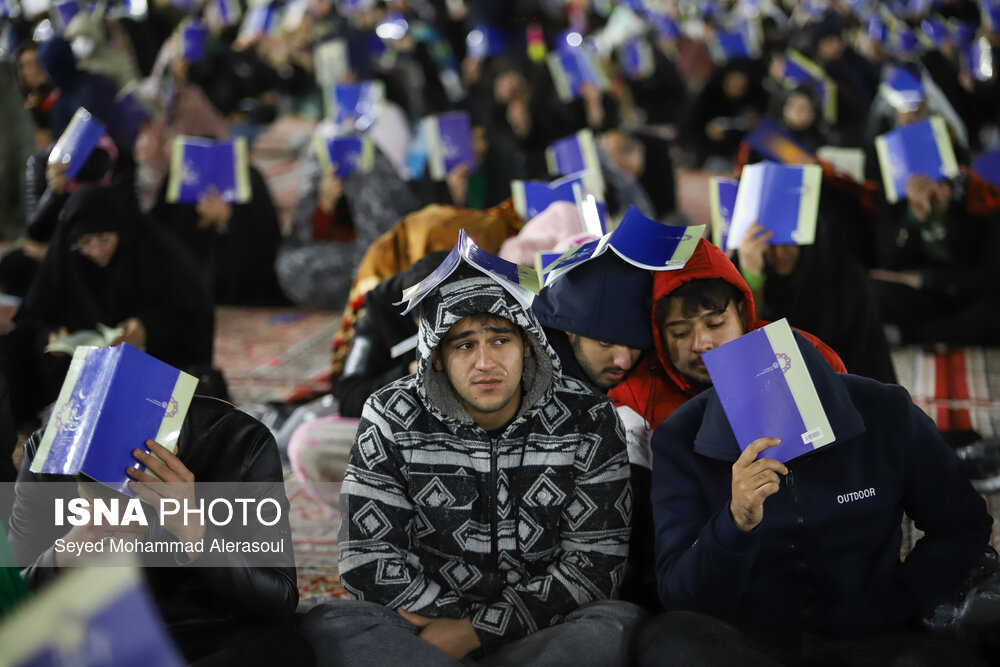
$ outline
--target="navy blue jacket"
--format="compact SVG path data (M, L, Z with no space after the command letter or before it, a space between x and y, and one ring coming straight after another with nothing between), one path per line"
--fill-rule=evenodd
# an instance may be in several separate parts
M699 611L750 628L843 637L890 632L929 614L937 604L951 597L965 574L985 551L992 520L933 423L913 402L903 388L852 375L834 373L811 345L799 344L838 440L789 464L779 491L764 501L762 523L749 533L738 530L730 514L732 467L740 452L714 389L706 390L681 407L654 432L652 501L656 531L656 571L660 596L667 608ZM926 534L900 564L901 520L904 510Z

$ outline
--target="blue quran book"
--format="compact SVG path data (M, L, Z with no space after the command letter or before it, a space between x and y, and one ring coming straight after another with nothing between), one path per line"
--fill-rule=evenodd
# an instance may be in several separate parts
M133 449L146 449L146 439L152 439L174 452L180 430L198 382L196 378L180 371L125 343L112 347L80 347L74 352L71 364L31 467L32 472L67 475L83 474L119 492L134 495L127 485L126 468L144 469L132 455Z
M723 64L732 60L746 59L755 60L761 57L761 45L763 40L761 27L759 21L748 21L737 30L718 30L707 44L713 60L718 64Z
M468 112L453 112L424 118L422 122L422 127L426 137L428 156L428 165L432 179L438 181L444 180L455 167L465 164L470 174L476 172L477 164L472 145L471 121Z
M972 169L976 174L988 182L999 187L1000 187L1000 148L981 155L973 162Z
M523 220L529 220L545 210L552 203L558 201L576 202L581 200L591 191L592 183L588 184L588 172L578 172L550 182L513 180L511 184L512 199L514 208Z
M345 180L355 173L368 173L374 168L375 145L370 137L358 136L349 136L327 137L318 132L314 137L314 145L320 164L324 171L333 168L338 179Z
M208 26L200 21L185 19L178 30L178 37L177 48L182 58L188 62L197 62L202 58L209 33Z
M764 162L744 167L742 171L725 248L731 250L738 248L747 230L756 222L773 233L770 244L786 244L809 245L814 242L823 169L818 165L788 166L770 162Z
M52 17L55 29L60 35L64 32L71 21L81 10L79 3L75 0L61 0L52 4L50 13Z
M653 26L659 39L664 40L675 41L681 38L681 32L679 27L674 19L666 15L653 12L649 12L646 17L648 22Z
M916 110L925 100L925 95L921 81L904 67L890 66L886 71L882 82L879 87L879 92L896 111L904 112Z
M27 601L0 624L0 663L6 666L29 667L100 667L139 665L151 667L181 667L186 664L170 636L134 559L130 559L127 566L76 568L63 574L37 596Z
M196 204L201 196L214 187L225 202L243 204L251 200L251 193L247 144L245 138L223 141L217 141L181 136L174 141L166 198L169 203Z
M763 451L760 457L786 462L835 441L835 436L787 320L782 319L702 354L702 358L741 451L757 439L764 437L780 438L781 444Z
M91 115L89 111L81 107L76 110L71 120L57 141L50 153L48 159L48 164L62 163L66 164L66 175L71 179L75 178L97 145L106 130L103 124Z
M328 115L338 125L347 125L362 131L369 129L376 121L380 115L384 106L385 98L385 90L384 83L380 81L368 81L354 84L344 83L335 84L330 90L328 100L329 108Z
M961 52L961 66L963 72L967 72L977 81L984 82L992 80L995 74L995 64L992 46L986 37L980 37L971 41Z
M558 96L563 103L568 103L580 97L580 92L583 86L589 84L600 90L608 90L608 80L597 55L590 51L588 47L581 45L579 46L562 48L546 55L546 62Z
M483 25L471 30L466 38L466 56L475 60L481 60L491 57L496 58L503 57L506 53L506 41L503 33L499 28Z
M603 177L599 177L601 169L596 143L593 134L588 128L574 134L557 140L548 146L545 151L546 162L549 173L554 176L562 176L588 170L594 174L595 184L599 184L602 194L604 188Z
M418 283L403 290L402 299L396 305L406 304L401 314L405 316L452 274L462 261L472 265L506 289L524 308L528 309L541 288L539 277L534 269L510 262L479 248L475 242L461 229L458 241L449 254L434 271Z
M724 249L733 213L739 182L735 179L716 177L711 177L709 185L709 192L712 240L713 244L720 248Z
M619 59L626 77L635 80L641 80L649 77L655 72L655 59L652 44L640 37L631 37L621 46L619 52Z
M876 147L886 198L889 203L895 203L906 197L906 183L911 175L924 174L934 179L951 178L959 173L957 162L945 122L941 117L935 116L920 122L895 129L876 138Z
M234 45L236 49L244 48L262 37L273 34L280 26L280 4L272 2L265 2L249 6L244 14Z
M785 164L796 165L815 164L815 156L799 143L786 131L781 128L771 119L763 118L758 123L744 138L746 142L766 159Z
M602 238L575 246L554 261L550 261L540 269L543 284L547 286L577 266L610 250L627 262L643 269L660 271L682 269L697 246L698 240L704 235L704 225L694 226L673 226L661 224L646 217L631 205L615 231L605 234ZM536 259L536 265L545 260Z

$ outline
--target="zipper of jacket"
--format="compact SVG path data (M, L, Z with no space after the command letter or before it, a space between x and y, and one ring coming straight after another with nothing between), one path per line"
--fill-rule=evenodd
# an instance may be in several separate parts
M494 562L499 562L498 529L497 507L498 501L498 469L496 445L496 440L490 437L490 512L491 534L491 552Z
M806 565L803 554L797 545L801 536L800 533L804 526L804 519L794 477L794 472L790 470L785 478L793 500L795 511L795 536L791 546L796 547L796 556L798 560L798 566L799 572L805 579L806 569ZM811 589L806 585L804 605L802 612L801 624L804 629L807 624L807 620L810 614L810 607Z

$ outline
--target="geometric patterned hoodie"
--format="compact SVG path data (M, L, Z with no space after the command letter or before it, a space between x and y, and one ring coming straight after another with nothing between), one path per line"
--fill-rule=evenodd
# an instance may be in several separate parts
M616 597L628 552L632 502L624 429L611 402L574 379L564 376L535 316L493 280L464 264L419 305L418 371L375 392L365 404L342 487L339 567L343 585L354 597L432 617L470 618L485 651L549 626L586 602ZM456 400L444 372L432 369L431 352L456 320L475 313L491 313L518 325L534 349L524 360L521 407L513 421L494 439L475 423Z

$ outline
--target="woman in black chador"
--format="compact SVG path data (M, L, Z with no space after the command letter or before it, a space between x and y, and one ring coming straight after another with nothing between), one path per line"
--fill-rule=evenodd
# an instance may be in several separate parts
M169 234L148 223L131 201L113 187L83 186L67 200L60 214L58 226L36 279L15 318L16 328L8 337L12 386L18 387L16 413L21 420L30 420L36 411L55 400L68 367L69 356L44 353L44 349L53 333L97 328L98 323L125 330L120 339L177 368L198 373L211 366L214 334L214 306L187 251Z

